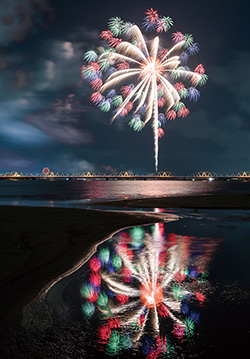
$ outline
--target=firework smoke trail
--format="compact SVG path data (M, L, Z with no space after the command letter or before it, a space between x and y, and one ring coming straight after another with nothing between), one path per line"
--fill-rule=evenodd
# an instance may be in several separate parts
M144 38L138 26L124 21L118 17L109 19L109 29L100 34L101 39L108 41L109 48L107 50L101 49L99 54L92 50L86 52L84 56L85 65L82 66L82 77L89 82L94 92L91 96L91 100L104 112L113 111L112 123L116 118L122 118L133 112L129 125L136 131L141 131L147 122L152 120L154 143L155 171L158 172L158 139L164 135L163 125L169 120L173 120L177 117L183 118L190 114L181 99L187 99L191 101L197 101L201 93L196 89L196 85L204 85L208 78L201 63L192 72L186 65L188 58L199 51L199 44L194 43L192 35L179 32L173 33L172 38L174 45L168 49L160 48L160 40L157 35L151 42ZM174 23L170 17L159 16L158 12L151 8L146 11L143 26L147 32L154 30L159 34L168 31ZM191 87L187 88L183 83L191 83ZM174 84L174 80L182 81Z
M154 120L153 118L154 124L153 122L154 130L154 144L155 162L155 171L157 174L158 170L158 132L158 107L157 88L157 82L155 77L154 80L154 91L155 95L154 106Z

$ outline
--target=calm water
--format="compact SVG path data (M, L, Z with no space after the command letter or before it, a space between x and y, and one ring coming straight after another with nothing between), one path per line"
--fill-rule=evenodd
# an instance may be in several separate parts
M135 227L117 234L111 239L101 244L94 255L75 273L57 283L40 303L27 307L24 313L23 325L29 336L29 349L45 358L102 358L111 357L128 358L132 357L145 358L248 358L250 337L250 261L250 211L217 211L211 210L194 212L187 210L177 212L181 216L178 221L143 227Z
M2 180L0 183L0 204L51 206L80 206L94 200L107 199L115 199L127 197L142 197L140 196L152 197L157 196L188 195L204 193L226 193L231 192L250 193L250 182L220 181L160 181L81 181L83 180L59 181L38 180L32 181L6 181Z

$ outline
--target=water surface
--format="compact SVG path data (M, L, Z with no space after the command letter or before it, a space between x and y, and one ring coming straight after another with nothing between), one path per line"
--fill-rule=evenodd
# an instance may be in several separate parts
M250 338L250 273L249 269L250 247L250 211L183 211L179 210L180 221L143 227L136 227L119 233L110 240L101 244L94 255L77 272L57 283L50 291L42 302L26 308L23 324L30 336L31 346L39 347L42 353L50 353L50 357L71 358L100 358L112 356L122 358L134 357L143 358L225 358L246 357Z
M53 181L47 180L22 180L12 181L2 180L0 183L0 204L23 205L71 207L80 207L87 204L92 201L113 199L167 196L203 194L230 193L250 193L250 182L232 181L214 181L210 182L206 180L202 181L167 181L162 180L150 181L128 181L124 180L116 181L73 180L69 181L57 180Z

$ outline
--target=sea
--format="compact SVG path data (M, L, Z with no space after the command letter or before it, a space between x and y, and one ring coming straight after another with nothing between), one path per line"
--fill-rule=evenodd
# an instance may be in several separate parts
M81 207L89 203L97 201L130 198L153 197L206 194L235 193L250 193L250 181L204 180L193 181L165 180L137 180L133 181L129 180L113 180L109 181L73 179L69 181L65 180L17 180L0 180L0 205L19 205L55 207Z
M165 358L248 358L250 338L250 210L221 210L152 208L151 211L164 212L168 220L164 223L129 228L116 233L112 238L100 243L95 252L78 270L57 282L42 299L25 307L18 339L20 347L12 358L60 358L64 359L85 358L144 358L148 359ZM20 205L54 207L92 208L90 203L110 199L225 193L250 193L250 182L236 181L90 181L56 181L38 180L32 181L0 181L0 204L5 205Z

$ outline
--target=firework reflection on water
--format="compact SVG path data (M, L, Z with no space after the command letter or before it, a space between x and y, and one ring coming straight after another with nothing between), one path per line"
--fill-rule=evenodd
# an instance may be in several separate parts
M99 247L95 255L89 261L90 274L88 280L81 285L80 290L82 301L82 312L85 319L96 328L96 335L100 350L104 350L108 355L116 355L128 350L138 349L145 358L156 358L162 354L172 355L175 350L175 346L187 341L194 341L201 319L200 308L205 305L209 287L208 276L208 267L217 246L218 240L179 235L172 233L165 233L164 224L157 223L148 231L141 227L137 227L121 232L109 241Z

